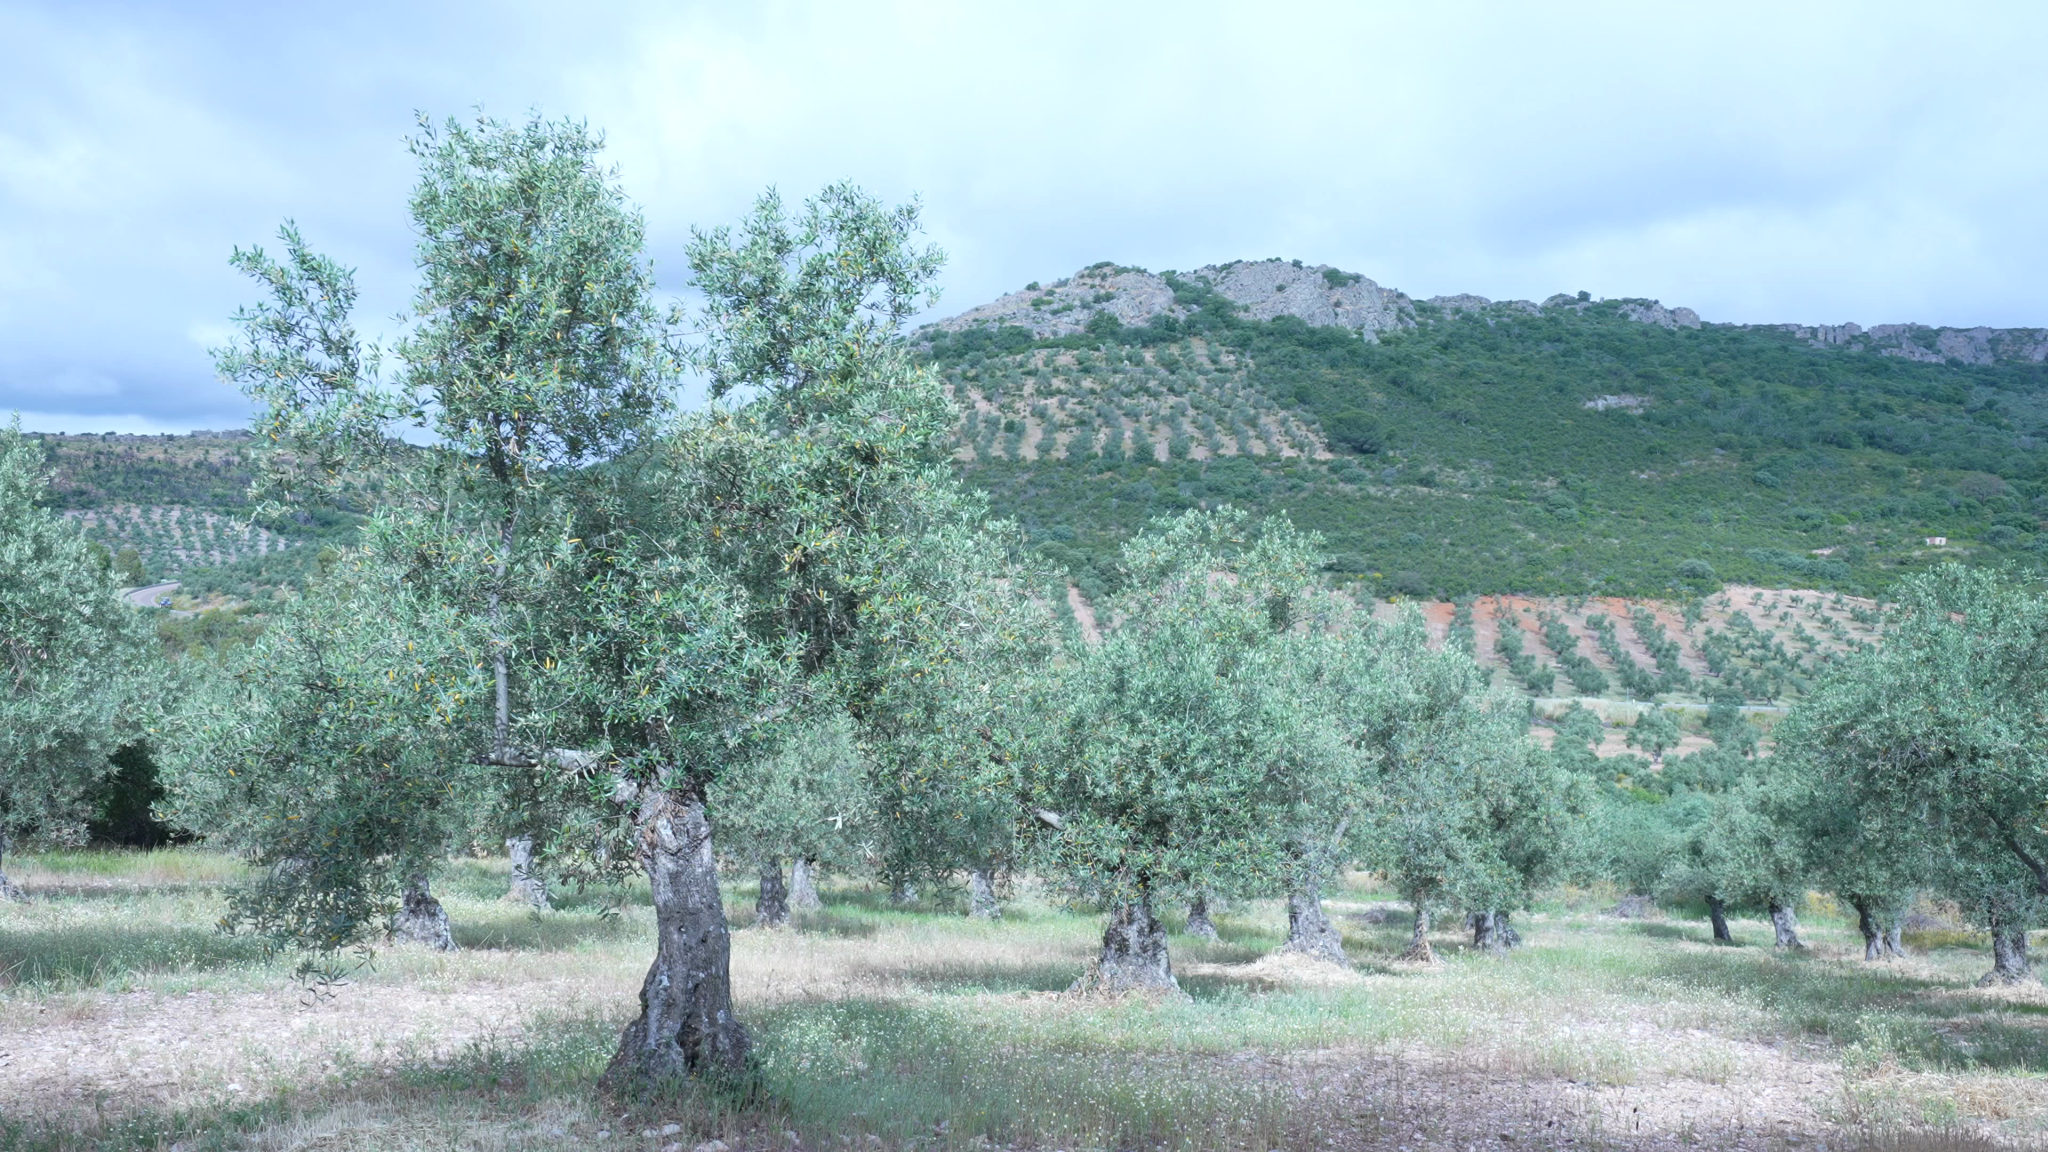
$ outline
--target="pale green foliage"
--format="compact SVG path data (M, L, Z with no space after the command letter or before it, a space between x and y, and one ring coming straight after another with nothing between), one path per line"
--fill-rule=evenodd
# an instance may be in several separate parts
M1799 794L1823 797L1829 806L1855 813L1870 835L1904 850L1908 859L1932 860L1935 882L1980 908L1987 899L2038 904L2048 893L2048 667L2048 601L2009 572L1948 565L1904 582L1882 646L1855 654L1832 670L1778 731L1780 755Z
M259 638L232 651L218 675L189 704L161 762L170 797L165 816L241 853L267 871L236 894L229 923L246 923L271 939L330 949L355 941L389 914L407 875L433 873L451 846L468 840L482 783L464 721L490 693L489 677L462 650L461 637L470 626L457 612L414 598L389 570L358 554L338 563L306 596L289 601Z
M737 846L761 859L783 861L798 859L818 862L828 869L845 869L859 862L865 837L870 842L874 830L872 804L865 766L856 747L850 720L843 715L828 715L790 730L772 754L755 757L744 772L733 772L713 782L707 793L707 811L724 843Z
M1281 522L1254 525L1241 511L1225 509L1162 520L1124 546L1128 588L1108 602L1101 618L1115 622L1098 644L1073 650L1051 691L1065 705L1032 758L1024 783L1028 802L1057 814L1062 826L1042 839L1043 859L1072 889L1117 902L1182 891L1272 885L1284 869L1290 815L1300 795L1296 777L1322 768L1309 741L1313 716L1292 682L1290 626L1301 599L1314 588L1318 542Z
M0 431L0 847L8 837L29 833L58 842L82 841L89 791L109 771L108 754L141 733L155 706L157 678L168 674L154 657L153 637L137 613L119 601L117 586L101 551L85 539L77 527L35 503L47 487L40 444L21 436L18 420Z
M710 380L714 398L738 388L765 389L797 413L841 408L875 383L877 358L889 355L902 323L920 307L937 303L932 283L944 259L936 248L913 249L919 213L915 203L887 209L848 183L828 186L792 220L773 188L759 199L736 240L728 227L695 233L688 252L696 287L706 295L702 343L694 359Z
M390 446L387 426L405 412L404 398L378 386L379 349L360 343L350 316L357 297L352 271L308 249L295 224L288 222L278 231L285 248L285 262L273 261L261 247L234 250L230 265L263 283L273 299L237 311L232 318L240 330L239 340L215 352L217 372L238 385L258 408L250 423L263 465L256 485L267 512L280 510L287 501L315 494L332 497L347 488L349 470L382 459Z
M1626 739L1627 746L1643 750L1655 761L1661 761L1665 752L1680 742L1681 734L1677 718L1662 708L1648 707L1629 730Z
M659 412L664 393L642 220L596 161L603 142L582 123L531 120L519 126L481 118L473 128L452 119L438 129L422 117L421 135L410 144L423 173L410 202L423 277L413 309L420 322L399 346L408 400L428 408L429 426L459 459L486 473L474 482L528 488L568 466L611 457L631 444Z
M960 869L998 869L1016 864L1022 851L1019 765L1048 716L1057 713L1047 677L1059 633L1052 610L1050 580L1029 566L1021 537L1006 524L977 529L962 524L925 536L917 553L927 594L889 600L870 620L876 627L871 692L860 709L862 746L868 760L878 820L874 830L882 871L894 879L924 878L938 883Z
M956 563L972 553L983 506L963 493L945 466L942 443L951 418L943 392L874 322L868 301L906 299L918 293L932 266L872 250L874 236L902 237L916 219L843 187L806 206L800 222L784 218L779 200L766 196L736 239L724 230L698 236L690 249L693 274L707 289L704 343L693 353L700 367L745 398L681 417L661 440L611 473L610 498L578 508L573 531L583 542L553 565L561 606L562 660L547 682L563 706L549 709L550 738L578 747L605 749L627 781L701 796L716 780L726 795L751 794L786 768L780 741L844 711L861 725L875 696L927 663L934 630L960 625L960 594L978 573ZM788 365L815 355L833 365L829 385ZM803 354L763 351L791 346L775 334L801 330ZM729 829L740 836L769 822L759 813ZM820 260L839 273L815 276L802 270ZM824 783L787 781L793 795Z
M1384 871L1404 897L1422 907L1450 906L1469 910L1509 910L1524 907L1532 889L1556 878L1583 846L1583 789L1527 738L1527 704L1511 692L1493 690L1471 657L1453 648L1430 651L1421 617L1411 609L1391 623L1365 623L1358 644L1365 663L1340 718L1372 775L1373 802L1364 840L1374 848L1366 862Z
M493 818L501 830L534 831L550 776L546 724L531 716L533 684L559 669L560 618L585 616L558 569L577 555L568 519L607 496L606 464L636 446L664 411L666 380L640 219L596 160L601 143L583 124L535 120L422 126L411 147L422 169L411 203L421 275L412 328L396 347L402 372L393 384L377 380L378 352L360 346L347 315L356 295L348 270L310 252L288 225L285 262L238 250L234 263L270 288L272 301L237 314L241 338L220 355L220 368L257 402L268 493L275 499L373 495L379 503L355 565L377 576L314 591L336 603L295 607L283 637L247 657L244 705L269 726L237 779L251 811L288 807L320 793L298 774L374 762L320 817L329 834L307 841L283 817L238 829L237 838L261 859L298 861L247 905L251 918L290 936L326 944L360 933L391 877L390 859L414 863L445 850L454 827ZM367 695L363 704L305 686L335 675L354 692L409 679L427 655L394 646L404 639L435 648L431 663L467 687L412 713L408 697ZM425 794L451 797L461 819L432 810L394 813L386 805ZM593 594L627 594L674 572L655 564ZM395 439L407 424L430 440L415 448ZM273 756L266 749L302 747L310 759Z

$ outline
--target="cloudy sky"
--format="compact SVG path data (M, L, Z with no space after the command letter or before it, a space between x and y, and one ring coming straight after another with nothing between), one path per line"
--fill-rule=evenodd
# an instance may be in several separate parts
M688 228L732 220L768 184L797 195L846 176L891 199L921 196L932 237L950 253L942 313L1106 258L1159 270L1271 255L1331 263L1419 296L1458 292L1537 298L1561 290L1659 298L1717 320L2048 326L2048 70L2039 63L2048 5L1368 3L689 4L23 4L0 0L0 406L40 430L178 431L239 425L245 409L209 368L231 312L253 294L225 265L231 246L263 241L289 216L317 247L359 268L368 328L390 330L409 298L412 242L404 212L413 113L582 116L606 132L625 187L644 209L664 286L678 290Z

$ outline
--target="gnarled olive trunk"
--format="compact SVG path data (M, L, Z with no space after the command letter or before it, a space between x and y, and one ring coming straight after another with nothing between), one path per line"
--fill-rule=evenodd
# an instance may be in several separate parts
M416 873L408 877L401 896L401 907L391 920L389 934L394 942L420 944L439 951L457 951L447 913L440 902L431 895L428 879L424 874Z
M900 907L908 907L915 904L917 900L917 890L915 884L907 879L899 879L892 886L889 898L891 904Z
M732 1014L730 975L730 940L718 886L717 869L701 791L675 793L656 788L643 798L639 815L639 853L650 879L658 933L656 956L642 986L640 1016L627 1026L601 1083L612 1090L692 1076L722 1078L738 1075L747 1065L751 1044L747 1032Z
M1978 986L2013 985L2030 980L2033 975L2029 955L2026 926L2015 923L1994 907L1989 918L1994 965L1992 970L1977 981Z
M1865 942L1865 961L1877 961L1885 958L1884 939L1883 933L1875 917L1870 900L1851 896L1850 901L1858 916L1858 928Z
M1791 904L1772 900L1769 904L1769 915L1774 931L1774 947L1778 949L1795 950L1806 948L1797 933L1797 919Z
M1204 890L1197 893L1191 902L1184 929L1185 934L1206 940L1213 941L1218 939L1218 934L1210 915L1208 891Z
M1310 880L1288 895L1289 935L1282 949L1347 967L1348 961L1343 950L1341 935L1328 918L1321 905L1319 882Z
M1907 955L1902 942L1902 917L1895 916L1891 921L1885 931L1883 937L1885 946L1888 952L1892 957L1903 958Z
M1497 956L1503 955L1521 943L1519 935L1511 926L1508 912L1488 910L1472 914L1473 940L1474 947Z
M789 898L790 906L797 912L812 912L823 908L815 887L811 862L803 857L797 857L792 864Z
M511 877L508 898L544 910L551 906L544 880L533 866L534 846L532 837L520 836L507 839L506 846L511 863Z
M4 855L11 847L11 840L4 832L0 832L0 901L20 901L26 899L26 894L7 877L4 871Z
M1414 902L1415 915L1413 932L1409 948L1397 959L1408 962L1431 964L1436 963L1436 958L1427 938L1431 921L1427 906L1419 902Z
M997 897L992 869L984 867L971 870L969 874L969 915L976 919L997 919L1002 915Z
M1905 955L1900 938L1901 931L1898 901L1885 901L1878 898L1850 894L1848 898L1858 915L1858 926L1865 943L1865 961L1885 960Z
M1707 902L1712 930L1712 937L1717 943L1733 943L1726 914L1726 905L1724 900L1718 896L1708 896Z
M1149 892L1136 899L1118 904L1112 909L1098 963L1076 983L1075 990L1117 993L1135 991L1180 991L1172 972L1165 929L1154 913Z
M756 926L771 928L787 927L790 919L790 904L779 858L763 858L760 867L760 880L756 911Z

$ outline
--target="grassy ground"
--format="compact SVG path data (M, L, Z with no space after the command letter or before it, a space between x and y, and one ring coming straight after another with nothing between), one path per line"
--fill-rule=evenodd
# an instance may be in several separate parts
M296 961L213 930L233 861L182 849L150 854L77 853L9 860L35 901L0 909L0 1147L183 1149L691 1149L717 1138L737 1149L1728 1147L2030 1148L2048 1141L2048 989L1975 990L1988 961L1980 942L1961 932L1922 939L1910 961L1866 966L1853 932L1824 900L1807 909L1807 954L1773 956L1767 925L1737 922L1738 947L1715 947L1695 920L1620 921L1600 915L1612 894L1563 892L1520 921L1529 944L1503 961L1465 952L1452 932L1435 937L1444 962L1430 969L1397 964L1410 918L1361 877L1330 897L1355 967L1348 971L1272 954L1285 920L1278 907L1252 903L1220 918L1220 942L1171 941L1187 999L1096 1001L1062 995L1095 946L1098 920L1057 909L1026 887L998 925L967 922L945 898L919 911L890 910L867 885L827 886L827 910L791 931L737 931L733 959L740 1009L759 1043L760 1075L755 1094L605 1101L591 1087L627 1018L652 948L645 897L611 917L595 895L538 916L504 900L503 861L460 861L440 884L462 952L382 949L343 986L311 990L292 977ZM742 926L752 893L727 892Z

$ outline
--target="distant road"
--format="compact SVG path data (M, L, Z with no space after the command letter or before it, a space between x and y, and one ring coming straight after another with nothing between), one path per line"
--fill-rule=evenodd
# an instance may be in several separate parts
M124 598L131 606L147 608L159 607L159 598L168 600L180 586L180 582L172 581L152 585L136 589L125 594ZM176 615L191 615L187 612L175 612Z

